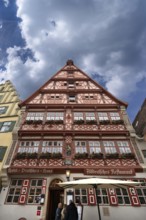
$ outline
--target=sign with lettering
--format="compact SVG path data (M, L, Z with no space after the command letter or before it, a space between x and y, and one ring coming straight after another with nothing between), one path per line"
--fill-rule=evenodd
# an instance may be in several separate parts
M26 174L30 174L28 173L33 174L41 174L39 173L44 174L53 174L54 173L53 169L41 168L43 169L28 168L8 168L7 172L10 174L19 174L17 173L22 174L20 173Z
M131 176L135 175L135 170L131 168L130 169L122 168L100 168L102 169L98 168L96 169L84 169L84 174L87 175L108 175L119 176L124 175L124 176L128 175L126 176Z

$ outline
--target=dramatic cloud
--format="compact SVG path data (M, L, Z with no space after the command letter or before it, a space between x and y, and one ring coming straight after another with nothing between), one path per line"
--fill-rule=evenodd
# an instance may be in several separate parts
M146 27L145 23L146 19L146 0L123 1L117 0L111 0L109 5L109 0L72 0L68 1L64 0L60 1L54 0L17 0L17 17L22 20L19 24L21 35L25 42L25 46L21 47L19 45L7 48L7 61L5 64L5 69L0 72L5 77L12 80L23 98L29 95L35 90L60 68L63 66L68 58L72 58L77 66L84 70L105 86L114 95L127 101L131 100L131 96L135 91L139 92L139 84L145 92L145 86L142 82L146 79L146 66L145 62L146 54L145 48L146 42Z

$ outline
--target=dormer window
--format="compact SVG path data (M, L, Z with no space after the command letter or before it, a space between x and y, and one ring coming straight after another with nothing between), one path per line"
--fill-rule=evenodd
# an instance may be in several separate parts
M69 95L69 102L75 102L75 95Z

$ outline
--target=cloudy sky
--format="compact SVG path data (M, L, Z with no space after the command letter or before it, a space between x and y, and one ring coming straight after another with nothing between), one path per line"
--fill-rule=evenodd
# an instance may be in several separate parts
M87 73L118 98L129 103L128 112L129 116L132 122L146 95L146 4L146 0L133 0L131 1L123 0L33 0L0 0L0 84L8 79L13 82L22 99L27 97L38 88L56 72L65 65L67 59L73 59L75 64Z

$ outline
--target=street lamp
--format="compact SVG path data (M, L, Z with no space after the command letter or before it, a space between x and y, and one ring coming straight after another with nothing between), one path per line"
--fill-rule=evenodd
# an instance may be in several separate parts
M66 170L66 177L67 181L70 181L70 170Z

